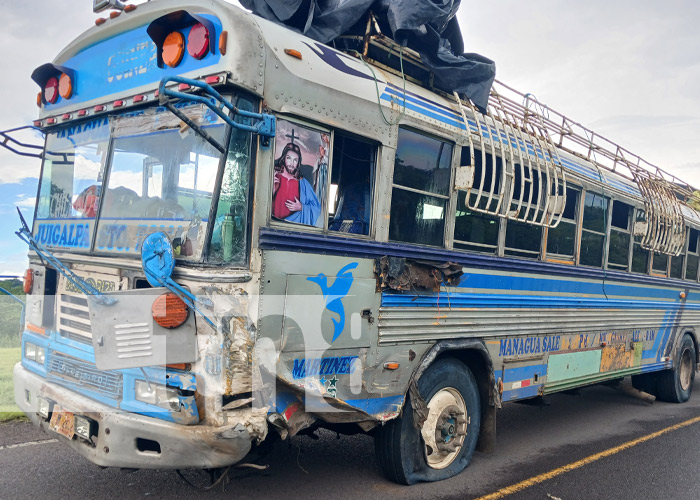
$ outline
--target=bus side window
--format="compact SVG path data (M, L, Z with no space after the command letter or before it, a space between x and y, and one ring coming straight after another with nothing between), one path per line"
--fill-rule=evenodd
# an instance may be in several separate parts
M682 279L682 270L684 255L682 252L679 256L670 256L670 278Z
M277 119L273 172L272 201L271 215L272 219L321 228L326 225L321 213L328 190L328 176L330 145L330 136L329 132L283 119Z
M612 207L612 214L608 261L608 268L627 271L629 268L631 235L631 223L632 207L629 205L620 201L614 200Z
M603 251L605 240L609 199L599 194L591 192L586 192L584 203L584 207L580 253L580 264L588 266L602 267L603 257Z
M689 229L689 235L686 266L685 273L685 279L693 281L697 281L700 256L698 241L699 232L695 229Z
M354 234L369 235L371 216L373 185L375 174L375 167L377 148L372 144L336 132L334 135L330 195L328 206L328 230Z
M573 263L576 237L576 223L577 209L580 192L572 187L567 186L566 191L566 204L560 221L557 226L548 229L547 238L547 257L556 260L561 260L566 262Z
M448 199L453 145L412 130L400 128L398 138L394 169L389 236L390 240L437 246L442 246L444 238L444 222Z
M540 220L541 216L541 200L544 198L540 184L540 177L537 171L528 166L521 167L520 163L513 166L514 175L512 200L509 210L518 217L525 217L524 211L528 212L527 220ZM536 259L540 257L542 246L542 226L532 224L509 218L506 225L505 244L504 254Z
M454 247L456 248L495 254L498 247L499 217L474 210L475 206L483 210L488 209L490 195L492 206L496 206L500 197L499 182L492 182L493 178L499 179L501 175L502 162L500 157L496 157L496 172L493 172L492 154L486 153L486 169L482 165L482 152L475 149L474 184L469 194L465 191L460 190L457 194L457 203L454 232ZM462 148L460 165L467 166L472 162L469 147ZM478 192L484 183L483 190L479 198Z
M642 236L635 236L634 238L632 260L632 272L639 273L647 273L648 271L649 251L641 247ZM638 209L636 213L636 222L642 222L646 220L644 212Z
M669 260L668 255L657 252L653 252L652 269L652 275L661 276L666 277L668 268Z

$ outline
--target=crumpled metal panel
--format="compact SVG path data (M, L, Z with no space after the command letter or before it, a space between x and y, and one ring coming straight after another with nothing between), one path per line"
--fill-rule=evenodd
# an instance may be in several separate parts
M363 30L368 13L372 10L380 25L388 26L396 42L419 52L422 61L436 76L435 85L451 93L455 91L469 98L480 110L485 111L491 86L495 77L495 63L487 58L475 53L464 53L464 44L456 16L461 0L292 0L241 0L241 4L257 15L301 33L323 43L327 43L342 35L351 33L358 34Z

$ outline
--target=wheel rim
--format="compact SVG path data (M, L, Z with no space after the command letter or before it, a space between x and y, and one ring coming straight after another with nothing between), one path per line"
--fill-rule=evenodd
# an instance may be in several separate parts
M425 443L425 451L428 465L435 469L442 469L450 465L461 452L466 436L469 417L464 399L456 389L449 387L440 390L431 398L427 405L428 409L428 416L422 428L421 433Z
M686 392L689 389L692 382L693 368L693 362L691 358L691 354L690 349L685 349L682 353L680 363L680 369L679 378L681 389Z

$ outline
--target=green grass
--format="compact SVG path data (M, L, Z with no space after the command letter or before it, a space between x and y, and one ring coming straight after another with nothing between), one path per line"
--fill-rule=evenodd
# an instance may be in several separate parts
M12 370L15 364L20 360L21 352L21 348L0 348L0 422L24 418L24 415L14 403L14 391L12 374Z

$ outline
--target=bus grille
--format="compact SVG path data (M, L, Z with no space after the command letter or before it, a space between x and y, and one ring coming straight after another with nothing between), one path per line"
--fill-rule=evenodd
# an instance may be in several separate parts
M79 342L90 345L92 344L92 333L87 298L82 295L76 295L61 293L58 298L57 319L58 329L62 337L66 337Z
M54 352L50 355L49 364L49 371L50 379L58 383L65 382L63 383L76 384L83 387L97 392L104 396L110 397L116 399L120 399L122 394L122 374L113 372L102 371L98 370L94 364L79 360L63 354Z

